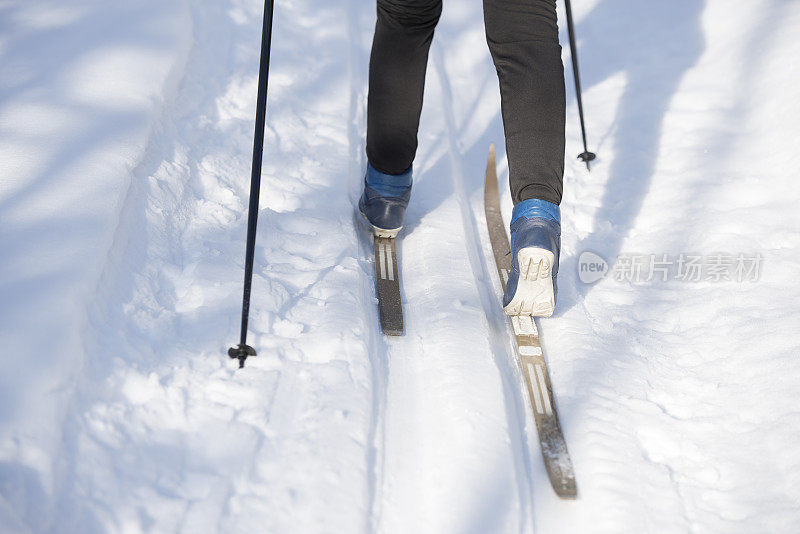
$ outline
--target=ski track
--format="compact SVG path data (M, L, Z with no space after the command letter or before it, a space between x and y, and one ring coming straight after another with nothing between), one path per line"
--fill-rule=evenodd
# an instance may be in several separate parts
M384 483L379 530L389 532L521 532L530 531L529 466L520 427L524 428L524 411L516 395L520 389L505 359L505 326L488 325L485 311L498 296L486 286L475 287L476 273L486 279L475 228L481 219L472 219L460 183L453 110L448 97L447 73L436 68L433 59L426 89L427 102L445 102L444 115L429 103L423 110L420 150L415 163L415 188L401 243L401 252L406 320L406 336L389 340L389 370L384 451ZM432 56L451 39L459 44L481 42L482 36L472 25L464 31L448 26L445 14L434 41ZM480 21L480 5L471 6L469 15ZM497 109L482 113L483 120L496 119ZM487 68L485 55L470 64ZM493 75L491 69L485 70L487 80Z
M489 338L484 318L470 283L474 277L467 263L460 261L464 250L455 239L448 247L441 242L443 224L452 235L467 213L451 202L446 206L409 213L406 229L399 243L401 271L414 273L402 278L406 320L406 335L399 338L381 338L378 346L372 344L385 391L375 409L380 418L377 445L376 493L373 504L372 527L381 532L403 532L410 528L418 532L501 531L525 531L528 511L526 492L519 482L528 470L518 468L523 456L519 442L518 430L508 434L503 395L479 399L463 398L464 384L474 380L472 365L485 380L498 345L503 356L502 335L493 334L494 346L480 340ZM446 178L453 174L452 141L447 124L434 115L423 113L422 132L432 143L431 155L421 148L415 167L415 196L446 198L452 195L454 183ZM356 73L352 100L358 103L352 113L353 130L351 152L358 163L354 177L353 204L360 193L365 163L363 142L366 71L371 31L360 33L362 47L354 46L350 58L351 71ZM451 470L456 467L479 477L498 477L496 466L481 463L482 448L507 466L502 480L483 494L484 502L473 519L445 512L451 508L474 514L474 482L462 485L465 475ZM448 336L454 322L476 325L478 335L462 345L456 354L451 347L438 348L437 341ZM374 269L370 244L363 239L361 252L370 296L374 295ZM442 303L439 292L456 284L456 294L468 295L469 303L458 302L455 311L449 302ZM501 430L480 435L468 433L484 427L482 411L490 415L489 424ZM465 431L461 413L452 411L455 405L468 414L466 420L474 419ZM440 264L455 265L454 274L442 276ZM425 221L425 231L417 219L431 215L437 219ZM351 16L350 25L358 33L358 17ZM464 462L441 459L465 454ZM370 309L377 332L378 326L374 303ZM437 90L435 79L431 82L434 102ZM419 286L423 280L432 280L431 287ZM478 452L463 450L466 442ZM518 495L508 494L508 488L517 488ZM427 184L429 192L416 193ZM422 298L409 295L422 290ZM455 355L456 365L447 362ZM373 24L362 24L370 31Z
M454 190L459 203L461 220L465 233L466 250L472 274L477 283L484 312L491 323L489 330L490 349L502 378L509 431L509 442L512 446L520 507L519 530L523 533L532 516L530 493L533 485L529 453L525 431L526 411L522 403L521 388L523 381L510 346L507 321L498 305L499 287L487 267L486 259L492 245L486 239L481 240L477 227L481 220L482 195L477 195L478 211L473 207L475 203L470 201L465 190L465 176L462 162L465 155L459 149L460 144L457 131L452 91L442 50L443 46L434 47L432 61L439 83L448 141L448 153ZM473 178L480 178L480 173L473 172ZM478 179L472 183L481 183Z
M368 33L363 31L363 14L357 9L360 5L357 0L349 0L347 11L349 50L347 67L350 83L350 97L348 141L350 162L348 176L349 194L352 205L354 230L359 235L357 255L359 260L362 301L367 304L363 307L366 323L371 325L367 333L368 339L367 346L372 367L372 412L368 440L368 477L369 495L365 519L365 532L375 532L378 527L381 513L381 500L383 481L385 438L385 412L389 357L387 343L380 330L377 307L368 305L375 302L374 261L369 241L364 231L365 227L357 210L357 202L361 193L363 176L366 166L364 135L366 124L366 81L365 76L368 66L368 56L363 52L367 42Z
M355 211L363 177L368 58L375 13L372 5L304 0L276 5L260 212L249 341L260 352L240 371L224 352L237 339L262 6L254 0L177 3L152 24L175 39L159 38L165 59L155 68L159 99L121 75L114 100L104 108L88 62L79 70L82 92L65 91L65 106L40 107L38 92L0 93L14 105L0 105L0 134L14 142L0 152L21 177L35 154L25 140L50 159L33 188L9 179L0 199L3 221L30 240L30 266L11 254L2 271L22 285L7 290L18 316L43 318L39 329L24 328L11 313L2 333L15 363L26 351L36 356L4 367L5 403L0 412L0 530L11 532L742 532L794 532L800 527L800 458L792 446L800 437L800 412L791 401L798 387L794 272L800 243L795 161L783 138L793 138L800 112L786 97L796 85L800 8L779 0L644 3L627 0L592 0L575 5L591 149L600 154L590 173L571 156L581 151L567 50L564 55L568 87L567 158L558 316L540 322L556 401L578 480L579 500L561 502L549 487L530 410L502 311L482 215L482 187L489 142L497 143L501 188L507 180L496 77L485 45L480 2L446 4L431 51L412 200L398 247L406 334L392 339L379 333L371 244ZM79 39L43 56L40 79L18 66L29 59L10 33L13 73L3 90L37 82L49 90L64 89L56 64L69 54L136 68L156 55L127 48L146 27L140 12L104 11L90 2L79 7L9 8L7 20L66 36L97 31L108 50L92 55L92 39ZM590 286L577 280L577 257L588 249L611 261L618 253L762 253L764 268L759 282L618 282L610 276ZM37 235L38 219L17 227L23 212L59 212L63 233ZM63 205L31 200L50 180L70 190ZM110 40L101 16L120 16L129 12L132 30ZM13 128L24 113L53 118L48 132ZM77 115L119 125L103 145ZM67 150L109 152L93 164L63 156ZM37 250L72 251L51 273L41 270L53 257ZM33 283L45 276L59 291L46 299ZM103 206L78 221L80 203ZM92 198L75 197L80 173ZM83 225L105 229L90 245ZM130 174L128 191L110 177ZM509 216L512 202L503 189L503 211ZM75 129L74 139L63 141L65 125Z

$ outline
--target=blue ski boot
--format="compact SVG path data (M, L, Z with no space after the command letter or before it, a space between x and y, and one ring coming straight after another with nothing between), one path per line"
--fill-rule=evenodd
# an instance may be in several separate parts
M403 173L399 175L384 174L368 164L365 179L364 193L359 201L359 210L372 227L373 232L377 237L394 238L402 228L405 211L410 198L412 181L412 168L410 167Z
M510 226L512 261L503 301L504 310L507 315L524 315L546 317L553 314L557 291L556 277L558 269L560 246L560 211L558 205L540 199L528 199L520 202L514 207Z

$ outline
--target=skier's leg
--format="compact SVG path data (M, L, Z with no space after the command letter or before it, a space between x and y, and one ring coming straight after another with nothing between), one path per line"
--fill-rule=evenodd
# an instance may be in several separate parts
M560 218L565 140L565 92L557 25L555 0L483 0L487 40L499 77L512 200L515 205L511 225L512 264L503 301L506 314L548 316L553 313L557 291L556 279L560 248Z
M377 0L377 19L370 62L367 131L367 150L368 163L363 194L359 202L359 209L372 226L375 234L381 237L394 237L402 227L404 214L410 197L412 174L411 166L417 149L417 134L421 112L428 52L441 11L442 0Z
M559 44L555 0L484 0L484 12L487 40L499 78L512 199L515 205L520 201L531 198L542 199L557 205L561 202L565 140L565 94L561 48Z
M370 163L379 171L389 174L399 174L408 169L414 158L417 146L417 133L422 105L425 76L429 49L441 11L442 0L377 0L377 17L369 68L368 118L367 131L367 155Z

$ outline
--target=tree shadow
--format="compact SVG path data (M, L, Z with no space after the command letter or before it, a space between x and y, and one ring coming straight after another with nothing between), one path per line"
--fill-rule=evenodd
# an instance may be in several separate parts
M166 20L181 13L179 6L168 6L156 17L150 4L45 6L22 2L6 2L0 9L0 31L4 38L0 59L4 67L0 85L0 143L4 148L0 173L0 303L0 339L5 350L0 385L0 436L4 444L0 473L0 526L4 519L4 503L11 502L18 521L34 531L50 531L58 501L54 491L62 481L60 468L67 446L61 441L65 414L73 400L83 360L80 332L85 325L86 304L113 235L114 209L124 195L128 161L112 161L107 152L136 155L131 144L147 133L149 114L157 107L149 100L156 95L136 94L137 80L115 79L105 68L119 68L118 59L137 61L175 54L180 40ZM93 532L98 520L88 507L76 511ZM164 70L166 86L171 73Z
M700 20L706 2L693 0L683 0L672 2L638 2L634 0L605 0L597 4L576 26L584 89L588 90L613 76L621 74L625 76L625 85L610 131L602 134L601 138L611 137L608 149L613 155L608 171L608 180L593 221L591 233L576 244L575 253L591 249L610 261L616 257L636 220L649 190L659 154L663 123L671 102L686 72L697 62L706 47ZM577 256L562 257L561 275L568 273L575 283L562 285L561 301L556 313L562 315L567 312L590 291L592 287L577 282ZM603 155L601 151L596 166L603 165Z
M584 300L594 286L581 284L577 277L577 255L586 250L596 251L611 262L617 256L636 221L648 193L659 155L664 118L684 76L698 61L705 51L706 39L700 23L705 2L637 3L624 0L608 0L598 4L580 23L577 30L584 87L590 89L615 74L625 74L627 81L614 121L608 131L593 134L607 140L614 159L609 162L609 178L593 220L593 231L575 245L574 256L562 257L563 291L557 314L562 315ZM647 337L648 333L614 325L614 330L593 342L616 354L614 362L592 356L592 349L581 350L590 356L573 362L560 382L581 390L564 397L559 405L565 430L575 429L576 434L587 432L587 410L601 402L615 402L604 398L597 390L614 382L635 382L633 374L621 375L621 367L641 362L644 355L638 336ZM759 69L790 3L773 2L736 39L744 42L734 70L715 82L732 87L730 102L709 104L709 109L718 113L721 124L741 123L750 111L748 103L755 93ZM658 238L664 253L685 242L684 228L692 223L704 226L708 219L700 212L726 182L719 180L698 180L679 194L674 209L691 223ZM742 132L723 126L698 136L709 161L718 162L722 169ZM647 317L664 296L641 287L624 306ZM628 9L631 14L623 21L640 20L642 25L628 31L623 22L614 20L614 12ZM610 439L627 440L624 429L618 429ZM651 387L648 376L639 374L637 379ZM603 166L603 150L599 150L598 168ZM689 155L697 160L697 148ZM574 157L574 153L568 152L567 159Z

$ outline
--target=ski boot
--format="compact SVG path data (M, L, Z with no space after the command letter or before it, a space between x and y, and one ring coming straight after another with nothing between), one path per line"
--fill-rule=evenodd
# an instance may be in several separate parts
M412 181L412 168L410 167L403 173L399 175L392 175L380 172L368 163L365 179L364 191L358 205L362 215L370 224L373 232L377 237L388 238L395 238L402 227L405 211L410 198Z
M556 278L558 269L560 245L560 211L558 205L540 199L529 199L520 202L514 207L510 226L512 261L503 301L504 312L508 315L523 315L545 317L552 315L555 305L557 290Z

